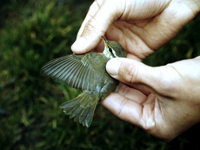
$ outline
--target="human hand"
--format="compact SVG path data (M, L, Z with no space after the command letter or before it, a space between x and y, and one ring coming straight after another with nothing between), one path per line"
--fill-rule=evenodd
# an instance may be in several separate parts
M102 105L109 109L114 114L123 120L138 126L142 128L152 135L164 140L168 142L198 122L200 122L200 77L200 57L194 58L196 59L185 60L159 67L149 67L140 62L134 60L122 58L117 58L110 60L107 64L107 70L111 76L126 84L121 84L117 92L115 93L111 93L106 99L102 101Z
M77 36L77 40L72 46L72 51L78 54L87 52L92 50L101 51L102 47L100 36L105 35L108 40L118 41L128 52L128 59L117 59L122 61L117 76L112 76L132 87L121 84L117 93L111 94L101 103L119 117L124 120L137 125L143 128L153 135L166 140L171 140L178 135L194 124L199 121L197 114L199 114L198 92L199 88L199 80L198 82L199 73L198 69L199 63L199 59L189 60L179 62L165 66L152 68L145 65L135 60L141 61L172 39L181 29L181 28L196 16L200 9L200 5L198 0L184 0L148 1L134 0L136 1L126 0L122 1L118 0L96 0L91 6L89 11L81 27ZM191 74L191 70L194 71L195 77ZM109 72L109 62L107 69Z
M101 35L105 35L108 40L113 40L119 42L128 52L128 58L132 58L140 61L142 60L151 54L173 38L179 32L181 28L191 20L199 11L200 6L199 1L191 0L167 0L163 1L151 0L147 0L143 1L139 0L96 0L92 4L88 13L79 31L77 36L77 40L72 47L73 52L78 54L83 53L96 49L96 51L102 51L103 44L98 45L101 40Z

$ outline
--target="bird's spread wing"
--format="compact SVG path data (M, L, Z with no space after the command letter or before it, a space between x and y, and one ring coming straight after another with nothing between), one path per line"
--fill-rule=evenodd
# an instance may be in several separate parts
M60 81L64 82L73 87L82 90L96 90L96 87L98 87L98 84L101 84L102 77L101 72L97 69L93 68L100 62L102 55L95 53L89 53L85 55L74 55L74 54L66 56L50 61L41 69L41 73L47 76L49 76L59 80ZM93 63L98 63L94 65L93 64ZM105 70L105 66L104 68L103 72ZM95 58L92 60L90 59Z

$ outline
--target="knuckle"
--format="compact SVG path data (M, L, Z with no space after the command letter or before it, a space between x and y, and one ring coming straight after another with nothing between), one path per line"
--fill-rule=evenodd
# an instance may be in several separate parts
M92 35L94 33L97 35L104 35L105 31L102 31L100 27L99 28L99 23L98 22L94 16L90 16L92 17L86 24L84 30L82 34L87 34Z
M86 23L84 32L90 32L88 33L95 31L96 27L95 29L96 24L95 26L96 22L94 17L92 17L92 19Z
M125 76L123 75L124 78L126 83L134 83L139 82L137 78L138 74L138 72L137 68L132 65L128 65L128 67L126 69L124 75L125 73Z
M154 113L150 111L144 111L150 109L151 105L150 107L148 105L144 106L143 105L143 111L141 115L142 115L140 122L141 121L140 123L142 128L148 132L149 133L150 133L155 129L156 125L155 119L154 117ZM144 107L145 107L147 108L145 109Z
M152 133L151 132L155 127L155 122L150 122L146 121L144 127L143 125L143 129L147 131L148 133Z
M97 6L100 7L101 7L101 6L103 2L103 0L95 0Z
M116 111L117 116L122 116L123 113L122 112L124 108L124 107L128 101L126 98L123 98L123 99L120 105L119 106L117 113Z
M122 96L126 96L127 94L128 93L129 93L131 88L127 86L126 86L123 84L121 84L118 90L118 93Z

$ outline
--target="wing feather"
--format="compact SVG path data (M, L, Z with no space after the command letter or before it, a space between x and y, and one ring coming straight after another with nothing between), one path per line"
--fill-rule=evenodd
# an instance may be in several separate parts
M99 69L95 68L101 60L102 59L102 55L95 53L89 53L85 55L74 55L74 54L55 59L46 63L44 67L42 67L41 72L43 74L47 76L49 76L58 80L64 82L73 87L82 90L95 90L97 85L102 84L98 82L98 80L101 76L102 71L106 70L104 65L104 69Z

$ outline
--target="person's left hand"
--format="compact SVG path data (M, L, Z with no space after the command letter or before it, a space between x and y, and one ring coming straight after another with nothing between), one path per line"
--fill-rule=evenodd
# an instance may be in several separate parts
M77 54L85 53L93 50L98 52L103 50L103 42L99 44L101 40L102 42L101 35L105 36L108 40L112 41L116 41L121 44L128 53L128 58L130 58L141 61L157 50L176 36L181 29L186 24L191 20L198 14L200 5L198 1L194 0L164 0L166 1L148 0L144 1L138 0L95 0L91 6L86 16L84 21L81 26L78 33L76 42L71 47L73 52Z

